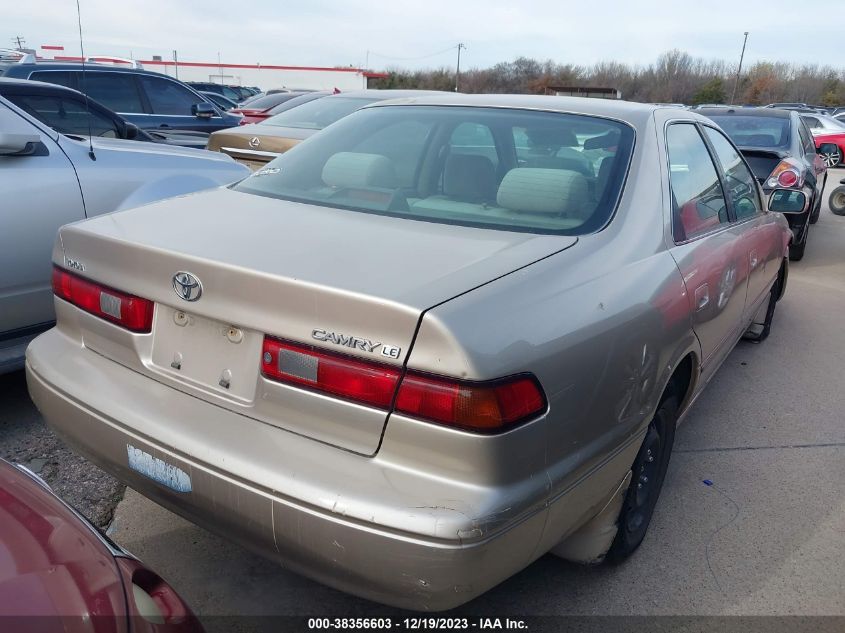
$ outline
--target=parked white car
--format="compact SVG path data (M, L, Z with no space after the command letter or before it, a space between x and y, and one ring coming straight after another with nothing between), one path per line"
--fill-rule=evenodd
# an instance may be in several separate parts
M57 229L64 224L174 196L186 194L238 181L251 172L222 153L118 139L92 138L63 135L41 123L4 99L0 98L0 374L22 367L26 345L36 335L52 326L55 319L51 286L51 255Z

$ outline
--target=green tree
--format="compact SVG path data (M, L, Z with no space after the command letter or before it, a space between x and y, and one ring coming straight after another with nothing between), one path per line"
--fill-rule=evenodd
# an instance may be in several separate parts
M696 105L705 103L716 104L720 104L726 101L726 94L722 78L714 78L701 86L695 93L692 98L692 104Z

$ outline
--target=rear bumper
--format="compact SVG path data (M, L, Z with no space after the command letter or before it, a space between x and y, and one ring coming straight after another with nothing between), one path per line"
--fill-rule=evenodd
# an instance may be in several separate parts
M238 476L199 441L182 441L165 435L161 425L185 429L185 439L204 426L208 429L230 426L233 436L218 439L231 448L232 462L237 463L238 438L246 429L236 426L240 417L142 376L81 346L55 328L35 340L27 352L27 382L34 402L56 433L79 453L154 501L202 526L323 583L378 602L416 610L444 610L470 600L526 566L538 556L548 510L545 504L501 522L496 530L480 529L466 508L478 506L467 491L463 500L443 503L441 490L425 504L419 495L437 488L435 483L418 480L412 484L382 470L378 478L392 490L418 488L418 496L408 491L406 508L384 507L389 490L373 485L366 492L370 521L360 519L361 500L349 500L340 491L328 498L294 497L290 492L308 475L292 465L307 442L310 459L328 471L350 461L374 460L342 451L257 422L251 429L257 473L250 481ZM129 467L127 444L185 472L190 478L190 491L182 492L161 484ZM414 519L409 525L429 525L431 534L400 531L378 518L401 509ZM277 452L276 474L286 476L290 484L284 490L277 479L261 474L262 456L268 449ZM335 474L338 492L343 489L341 475ZM315 453L314 446L325 452L325 458ZM345 479L357 477L350 471Z

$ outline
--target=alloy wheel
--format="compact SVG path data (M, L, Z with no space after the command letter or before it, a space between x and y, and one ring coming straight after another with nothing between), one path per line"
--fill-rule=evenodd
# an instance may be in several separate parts
M820 156L827 167L835 167L840 163L841 159L841 153L837 150L832 150L825 152L821 153Z

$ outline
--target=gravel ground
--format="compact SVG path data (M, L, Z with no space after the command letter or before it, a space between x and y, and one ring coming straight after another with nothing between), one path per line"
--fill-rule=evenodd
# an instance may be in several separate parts
M116 505L123 498L125 486L83 458L75 454L48 428L27 397L25 376L23 370L0 376L0 398L4 401L0 411L0 456L11 462L24 464L43 478L59 496L72 505L100 528L105 529L111 522Z

